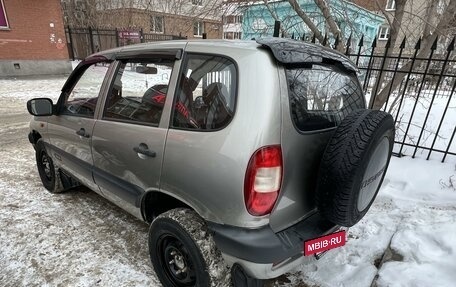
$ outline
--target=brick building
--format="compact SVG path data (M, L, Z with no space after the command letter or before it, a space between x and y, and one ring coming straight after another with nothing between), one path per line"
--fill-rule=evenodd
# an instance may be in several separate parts
M62 12L59 0L0 0L0 76L42 75L67 73L71 71L63 24Z
M88 0L62 0L63 9L65 24L71 27L84 27L116 29L142 29L144 33L159 34L181 36L189 38L200 38L204 32L208 38L222 38L222 27L221 16L222 0L174 0L164 1L160 0L112 1Z

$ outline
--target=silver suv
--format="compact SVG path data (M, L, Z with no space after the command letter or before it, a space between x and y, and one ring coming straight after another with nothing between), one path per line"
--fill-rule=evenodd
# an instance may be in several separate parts
M375 199L388 165L394 140L393 119L389 114L365 109L365 101L356 73L356 66L341 54L321 46L286 39L271 38L254 41L175 41L129 46L97 53L88 57L77 66L63 86L61 96L55 104L48 98L39 98L28 101L27 108L34 117L31 121L29 139L35 148L38 171L44 186L51 192L58 193L79 185L88 187L150 225L149 238L150 257L157 275L165 286L262 286L264 279L277 277L305 261L318 259L328 250L344 246L346 239L346 230L363 217Z

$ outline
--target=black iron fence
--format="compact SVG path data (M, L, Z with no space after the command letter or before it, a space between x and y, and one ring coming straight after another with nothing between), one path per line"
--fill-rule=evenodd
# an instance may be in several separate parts
M348 40L346 54L356 62L360 70L360 76L364 91L369 101L369 107L384 110L393 115L396 125L396 144L393 152L398 156L410 155L414 158L417 154L428 159L432 157L437 158L444 162L448 155L456 156L456 146L453 142L456 131L456 99L454 95L456 87L456 61L453 54L455 41L454 39L445 46L439 44L437 37L428 50L423 46L420 39L404 54L407 43L405 37L399 47L392 47L388 40L381 48L376 38L369 49L362 49L363 40L361 39L355 53L351 52ZM368 53L362 54L363 50Z
M434 158L444 162L448 156L456 156L456 99L455 95L456 85L456 57L454 53L455 39L447 42L436 39L425 46L421 39L414 43L410 43L404 38L398 47L391 46L389 41L382 41L375 38L370 45L366 45L362 36L355 47L349 46L354 42L350 36L344 47L344 53L355 62L359 69L359 77L369 104L369 108L379 109L389 112L395 118L396 132L394 154L400 157L404 155L423 157L427 159ZM340 46L339 39L329 40L325 35L322 45L333 48ZM274 36L279 36L279 25L274 32ZM317 42L314 35L310 41ZM302 35L301 40L308 38Z
M75 28L66 26L65 30L69 54L71 59L83 59L89 55L98 51L106 50L112 48L123 46L131 44L167 40L171 40L186 39L183 37L174 35L154 34L144 33L142 29L136 29L132 28L128 29L102 29L86 27L82 28Z

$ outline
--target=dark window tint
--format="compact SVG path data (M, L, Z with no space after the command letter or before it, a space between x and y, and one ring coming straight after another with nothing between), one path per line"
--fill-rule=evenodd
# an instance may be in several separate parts
M86 69L70 92L67 92L67 96L62 109L63 114L89 117L93 117L98 100L99 93L110 64L106 63L104 64L92 65Z
M336 126L353 110L365 107L365 102L363 94L358 81L354 74L348 74L339 70L336 66L310 65L305 68L288 68L286 72L289 90L292 119L299 130L306 131L330 128Z
M173 127L200 130L211 130L223 128L229 123L232 118L234 113L236 86L236 69L234 63L230 60L226 58L218 56L198 55L189 55L186 60L185 64L176 93L176 97L173 112Z
M154 125L158 125L160 120L166 97L169 81L172 71L173 61L165 61L161 60L156 62L122 62L118 71L107 98L103 119L132 122L130 121Z

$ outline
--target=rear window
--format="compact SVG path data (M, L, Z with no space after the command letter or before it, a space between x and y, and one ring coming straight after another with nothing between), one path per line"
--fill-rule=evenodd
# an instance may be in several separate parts
M308 131L325 129L335 127L350 113L355 109L365 108L365 100L360 86L355 74L349 74L335 66L331 65L326 65L308 64L310 65L295 67L287 67L286 70L289 92L292 119L296 127L301 131Z

